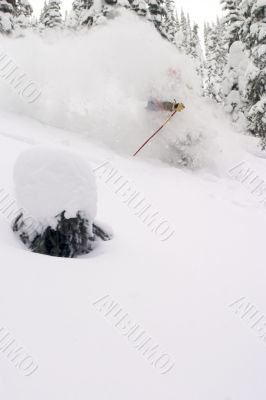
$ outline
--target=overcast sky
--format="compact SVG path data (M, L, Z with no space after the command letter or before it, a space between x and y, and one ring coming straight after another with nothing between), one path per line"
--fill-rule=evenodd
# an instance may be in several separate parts
M216 19L216 16L221 14L220 0L176 0L177 4L177 8L180 10L183 6L184 11L190 13L192 20L196 22L200 25L202 25L204 21L212 21ZM45 0L32 0L31 3L34 9L36 15L40 15L39 14ZM63 9L70 9L72 4L73 0L62 0Z

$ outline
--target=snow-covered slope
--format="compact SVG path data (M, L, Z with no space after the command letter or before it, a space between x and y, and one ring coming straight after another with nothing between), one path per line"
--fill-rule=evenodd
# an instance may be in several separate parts
M233 178L240 170L240 162L246 162L261 180L266 179L266 163L254 140L236 136L222 111L212 104L205 103L197 94L188 60L177 54L147 25L141 22L137 30L135 17L125 16L118 25L113 22L87 37L62 39L56 43L40 46L40 39L6 41L5 47L36 80L46 81L48 89L36 104L22 103L5 83L1 81L0 108L0 189L12 198L15 192L12 178L15 161L21 152L38 144L62 146L78 153L92 165L98 185L98 219L107 223L115 233L112 241L100 243L95 251L86 256L71 260L43 256L27 251L12 233L5 206L1 202L0 245L1 256L0 305L0 399L9 400L134 400L138 399L169 400L265 400L266 386L264 374L266 358L264 319L253 325L266 311L265 288L264 236L266 221L265 209L248 187ZM156 82L165 87L159 77L166 77L168 65L177 68L180 86L178 94L187 105L187 110L169 125L161 135L137 158L131 156L136 149L166 117L165 113L149 114L145 109L147 97ZM195 138L200 134L206 139L190 153L205 167L194 171L175 168L168 161L174 161L174 152L167 150L179 135L186 135L188 130ZM165 241L158 227L165 220L171 234ZM140 208L134 210L131 200L136 192L143 201ZM14 352L20 346L27 361L17 362ZM71 114L64 109L71 97L76 107ZM149 224L148 214L157 220L157 228ZM35 55L34 61L25 54L26 47ZM88 124L91 135L80 135ZM89 100L80 108L85 92ZM93 52L92 58L86 50L85 43ZM168 96L173 96L179 86L175 86ZM247 318L244 313L251 310L247 303L254 306ZM104 47L94 46L96 38ZM83 66L78 57L83 57L87 60ZM142 51L134 58L143 41ZM121 153L110 151L110 145ZM143 68L138 65L143 56ZM140 215L147 205L146 214ZM74 53L68 57L70 47ZM115 70L121 64L116 76Z
M53 137L85 156L96 167L108 160L168 221L176 233L168 240L162 243L115 193L113 185L98 177L99 203L98 218L107 222L115 232L114 240L104 243L88 256L74 260L60 259L32 254L23 248L12 233L8 222L1 215L1 273L0 290L1 296L0 321L17 343L24 346L39 366L36 372L26 378L0 351L0 367L1 371L0 394L4 400L67 399L134 399L138 398L200 400L226 399L263 400L266 388L263 373L265 366L265 345L228 305L244 296L262 312L266 309L264 283L265 272L264 249L265 211L254 200L245 188L224 173L219 176L209 172L193 173L172 168L160 163L151 163L131 158L125 159L80 139L70 140L73 134L49 128L38 128L36 123L13 115L1 114L1 161L0 176L3 187L12 192L12 168L17 155L33 142L48 143ZM93 304L108 294L109 307L116 302L128 319L142 327L146 332L142 340L151 336L151 344L159 344L162 353L167 353L175 366L166 374L160 374L160 369L153 367L130 340L122 334L126 331L114 326L119 320L100 311L104 301ZM262 172L266 162L243 151L242 156ZM21 140L16 132L4 121L11 118L21 133ZM232 167L243 159L232 159Z

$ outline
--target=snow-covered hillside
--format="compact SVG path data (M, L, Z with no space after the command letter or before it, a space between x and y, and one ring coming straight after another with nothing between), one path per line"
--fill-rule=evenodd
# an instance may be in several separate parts
M114 236L111 241L99 243L94 252L73 260L44 256L27 251L12 233L2 197L0 233L1 265L0 296L0 399L9 400L125 400L147 399L160 400L264 400L266 391L264 372L266 366L265 325L263 314L266 310L265 289L264 233L266 222L266 212L262 202L266 162L264 153L258 150L256 140L238 136L219 107L199 97L196 75L187 57L181 56L148 25L126 14L120 20L95 30L90 36L40 39L32 38L2 41L4 48L29 75L43 86L42 96L33 104L24 103L6 83L0 80L0 189L14 198L13 169L20 152L38 145L61 146L75 152L90 163L97 179L98 193L97 218L113 228ZM133 151L168 117L164 112L153 114L144 108L152 89L164 97L176 97L186 104L186 112L177 115L138 157L132 158ZM164 241L129 202L135 190L149 207L146 216L156 211L161 218L156 221L166 221L174 234ZM186 147L195 170L177 168L180 136L186 138L190 133L194 145ZM14 352L20 346L33 362L31 366L17 364ZM118 192L118 178L129 186ZM168 67L177 69L174 78L167 75ZM254 189L258 181L262 182L260 197ZM253 176L245 165L252 166ZM28 56L29 48L34 58ZM116 171L114 178L109 174Z

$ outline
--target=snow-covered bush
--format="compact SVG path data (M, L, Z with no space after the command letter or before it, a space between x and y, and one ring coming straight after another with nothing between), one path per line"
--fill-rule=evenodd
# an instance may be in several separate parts
M97 237L106 240L110 237L99 227L93 224L96 215L97 199L95 178L89 164L75 154L62 149L41 147L35 147L23 152L17 160L14 172L14 178L17 200L23 210L14 223L13 230L17 233L24 244L34 252L61 257L73 257L90 252L93 248L93 244ZM29 215L36 224L30 225L25 223L23 215Z
M182 137L177 138L174 143L169 143L169 150L168 161L175 166L181 167L185 167L192 170L200 168L204 164L202 161L202 154L203 154L201 146L203 145L204 141L204 136L200 131L196 136L195 132L191 132L187 131Z

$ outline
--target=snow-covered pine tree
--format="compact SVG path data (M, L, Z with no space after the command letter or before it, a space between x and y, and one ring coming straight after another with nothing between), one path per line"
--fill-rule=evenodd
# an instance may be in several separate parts
M106 22L106 20L114 18L119 15L119 8L123 7L124 8L131 9L135 12L141 17L145 17L149 15L148 10L148 3L144 0L100 0L96 1L90 0L83 0L83 11L81 15L81 25L85 26L89 26L96 25Z
M249 40L249 47L251 51L251 55L255 65L261 70L264 70L266 66L266 0L256 0L252 8L251 13L251 22Z
M14 24L13 17L16 7L16 0L0 0L0 34L10 34L13 30L14 28Z
M165 8L166 12L168 15L169 19L173 21L175 24L176 26L176 16L177 14L176 10L175 1L173 0L165 0Z
M177 47L187 55L191 54L191 44L192 32L190 18L189 14L185 15L183 9L181 11L181 15L180 24L178 19L177 33L178 31L178 37L176 41L177 43Z
M28 0L17 0L17 6L14 20L15 26L21 29L25 29L31 26L31 18L33 13L33 9L31 5Z
M71 10L68 18L67 25L68 27L73 29L77 29L80 24L81 16L84 10L84 1L82 0L74 0L72 4L72 10Z
M217 41L216 56L217 56L216 61L217 62L216 71L218 79L219 89L221 100L223 97L222 90L221 86L224 74L224 70L227 63L228 57L228 45L224 23L225 22L221 19L217 19L216 32L217 37Z
M82 0L74 0L72 4L72 9L75 14L77 18L78 20L85 7L84 1Z
M195 23L194 22L193 27L191 32L190 43L190 54L194 59L198 59L200 55L201 49L200 41L199 36L199 26Z
M119 15L117 12L118 2L118 0L102 0L102 8L101 13L104 17L108 19L112 19ZM127 5L129 8L129 3Z
M196 70L201 80L202 84L202 90L203 92L204 82L204 57L203 52L200 41L199 32L199 26L195 23L194 22L193 27L191 32L190 43L190 54L191 58L195 61L196 66Z
M165 33L167 37L170 42L175 42L175 36L177 32L177 22L176 17L177 15L176 8L174 0L165 0L165 23L164 21L165 29Z
M175 17L176 27L176 31L179 31L180 29L180 21L179 16L177 10L175 10Z
M243 23L243 17L241 16L240 9L240 0L221 0L221 3L223 7L223 9L226 13L226 15L224 19L224 25L226 29L226 33L228 41L228 45L230 49L232 44L240 39L240 30Z
M177 10L175 12L176 30L174 41L175 44L179 51L180 50L181 52L182 48L182 36L180 20Z
M240 11L240 13L243 19L243 23L241 26L239 36L240 34L240 39L244 44L246 48L249 48L249 40L251 21L251 11L254 4L255 0L242 0L239 5Z
M37 30L38 28L39 23L39 19L35 16L33 15L31 18L31 25L32 29Z
M196 70L202 82L202 92L204 85L204 75L205 61L203 52L200 41L199 34L199 28L197 24L193 24L193 30L191 27L190 17L188 13L185 17L184 10L181 10L181 20L180 22L176 10L175 13L175 31L175 43L178 49L186 54L192 58L196 65Z
M191 47L192 31L191 25L190 16L188 13L186 18L187 24L187 43L186 54L189 55L190 55L192 51Z
M81 25L90 27L91 26L100 24L106 22L107 19L112 19L119 15L118 7L130 8L129 0L100 0L96 1L90 0L83 0L83 6L84 10L81 16Z
M228 56L227 49L228 48L227 43L225 36L225 32L224 25L223 21L217 19L217 23L205 29L206 63L206 70L205 95L216 100L217 102L221 102L223 98L222 85L224 71L227 61Z
M73 8L69 26L91 26L106 22L106 20L115 18L119 13L119 8L123 7L132 10L141 17L145 17L153 23L162 36L172 42L174 42L176 29L176 22L175 18L176 12L174 0L168 0L168 11L164 0L96 0L98 1L90 0L75 0L73 4Z
M164 38L167 38L166 32L165 21L166 13L164 0L147 0L148 4L149 11L148 15L148 19L153 22L153 23L156 28Z
M182 8L181 12L180 27L180 35L181 33L180 42L180 49L185 53L187 53L188 43L188 29L186 17L184 12Z
M47 28L58 28L62 27L62 23L61 4L61 0L49 0L49 2L43 16L43 25Z
M249 72L247 77L246 92L246 98L248 109L248 129L252 134L261 138L262 146L265 150L266 146L266 0L254 0L248 4L245 1L245 10L246 14L250 11L250 16L243 31L244 33L245 46L249 52L252 62L249 67Z
M65 10L63 22L63 25L65 28L68 27L70 15L69 17L69 11L67 10Z
M96 240L110 240L111 236L98 225L94 221L97 209L97 194L95 177L87 162L74 153L61 149L47 148L41 147L27 150L20 155L16 162L14 172L14 181L17 198L21 207L20 212L12 223L13 230L24 244L33 252L58 257L75 257L79 255L86 254L93 250ZM25 209L30 209L30 218Z
M246 121L244 113L245 109L244 92L244 77L249 60L246 52L240 38L241 29L243 28L244 18L240 10L240 0L220 0L226 13L224 21L226 32L226 38L228 42L228 50L229 52L227 64L225 68L224 77L222 86L223 90L225 110L232 115L233 122L237 122L239 129L243 130L246 126Z
M45 0L44 5L41 11L39 19L39 23L43 25L44 16L45 16L47 9L48 5L47 7L47 1Z
M73 3L73 10L75 6L76 14L79 19L79 24L82 26L92 26L94 22L95 15L96 13L93 6L93 0L83 0L76 2L76 4Z
M223 82L222 87L223 88L224 104L225 109L232 117L233 121L237 123L238 129L242 131L246 129L247 125L247 121L245 115L246 111L245 86L245 77L248 66L250 64L250 60L247 52L244 47L243 43L240 41L236 41L231 44L228 57L228 61L225 69Z
M142 17L146 17L148 12L148 5L146 1L144 0L132 0L134 1L129 1L131 8L134 11L140 16Z
M217 38L215 34L215 27L213 23L210 27L210 23L205 23L204 28L204 33L205 51L206 55L205 64L205 81L204 88L205 86L204 94L206 97L215 98L214 91L215 81L214 77L215 65L215 50L217 46Z
M208 22L204 22L204 42L206 54L208 51L208 41L211 28L210 24Z

